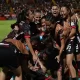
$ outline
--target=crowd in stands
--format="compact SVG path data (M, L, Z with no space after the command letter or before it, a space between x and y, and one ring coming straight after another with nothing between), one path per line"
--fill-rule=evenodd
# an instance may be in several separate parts
M78 0L55 0L55 3L53 2L54 0L49 0L51 1L47 0L42 0L38 1L40 0L35 0L35 3L30 3L32 4L28 3L30 4L22 2L20 2L12 3L14 2L10 3L12 2L8 3L4 2L2 3L1 1L0 6L0 20L9 20L16 19L17 15L23 10L27 7L28 8L34 9L34 11L36 7L41 9L43 11L41 12L48 11L52 8L50 6L54 4L56 3L60 5L61 7L62 4L66 4L70 6L70 8L79 9L80 9L80 1ZM41 5L40 6L40 4L41 4Z

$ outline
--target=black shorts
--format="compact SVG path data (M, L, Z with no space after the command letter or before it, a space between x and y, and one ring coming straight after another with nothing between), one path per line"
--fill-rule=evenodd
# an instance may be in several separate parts
M19 64L18 55L17 55L19 52L15 46L11 44L7 44L9 45L0 45L0 67L6 67L10 69L15 69L19 67Z
M75 53L79 54L80 52L80 37L77 33L76 41L75 52Z
M80 53L80 43L77 43L75 47L75 53L78 54Z
M75 49L75 44L74 39L71 39L67 41L65 49L66 51L65 50L66 54L70 54L74 53Z

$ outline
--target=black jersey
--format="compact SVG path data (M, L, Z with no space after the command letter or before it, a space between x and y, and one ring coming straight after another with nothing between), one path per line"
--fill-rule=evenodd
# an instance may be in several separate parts
M53 47L51 46L52 45L52 40L51 38L50 35L48 35L43 32L42 32L39 34L36 35L36 36L31 37L31 41L34 49L36 49L38 50L41 51L41 50L44 50L46 47L50 47L50 46ZM44 35L41 35L44 34ZM51 45L50 44L51 44Z
M62 21L62 19L60 15L56 16L58 17L53 16L55 21L55 23L59 21Z
M19 59L18 55L19 51L12 43L6 43L8 42L4 43L0 43L0 59L1 63L0 61L0 67L6 67L10 69L14 69L18 68L20 64L19 63Z
M41 25L39 24L35 24L34 22L30 22L29 24L31 27L30 26L31 36L34 36L40 33L40 30L39 32L38 27Z
M77 22L75 23L76 27L76 31L75 40L75 53L79 54L80 52L80 36L78 28Z
M15 34L13 37L13 39L22 40L20 41L24 42L26 37L29 38L30 38L30 25L27 23L23 21L22 20L19 24L19 33Z
M27 22L23 22L23 20L20 24L20 32L16 38L16 39L20 40L21 38L22 43L25 39L26 38L30 38L31 36L35 36L35 35L39 33L37 32L39 32L35 23L34 22L30 22L29 25Z

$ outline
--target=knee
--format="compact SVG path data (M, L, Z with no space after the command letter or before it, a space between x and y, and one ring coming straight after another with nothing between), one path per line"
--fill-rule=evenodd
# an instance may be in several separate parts
M68 61L67 60L67 65L68 67L72 66L72 62Z

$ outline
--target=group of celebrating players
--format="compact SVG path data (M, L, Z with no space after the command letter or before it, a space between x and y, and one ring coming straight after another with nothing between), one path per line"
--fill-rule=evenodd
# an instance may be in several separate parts
M69 7L64 5L62 6L54 5L49 12L44 13L39 10L36 9L36 10L27 9L22 11L17 17L17 19L16 23L12 24L11 27L12 31L8 34L6 38L2 40L2 41L0 44L0 68L1 66L3 70L0 72L1 76L0 75L0 80L8 80L12 77L11 76L15 75L15 80L55 80L53 79L55 75L57 76L57 80L69 80L69 76L71 76L72 80L77 80L76 70L78 73L78 77L80 77L80 24L79 26L80 18L80 14L79 12L75 13L72 12ZM51 75L51 76L46 78L46 75L49 70ZM74 66L73 62L74 62L77 67ZM11 73L12 71L12 75L11 75L7 73ZM7 76L4 75L7 74ZM7 77L10 76L9 78Z

